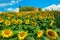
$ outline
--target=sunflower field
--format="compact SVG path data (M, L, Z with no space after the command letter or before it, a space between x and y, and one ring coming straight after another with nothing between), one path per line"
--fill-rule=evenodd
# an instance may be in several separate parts
M30 12L30 13L22 13L22 12L2 12L2 13L0 13L0 40L60 40L60 20L59 17L60 17L60 15L58 14L59 12L55 12L54 10L53 12L44 11L43 13L41 10L40 12L34 12L34 13L33 12ZM54 13L56 13L54 14ZM55 15L55 14L57 14Z

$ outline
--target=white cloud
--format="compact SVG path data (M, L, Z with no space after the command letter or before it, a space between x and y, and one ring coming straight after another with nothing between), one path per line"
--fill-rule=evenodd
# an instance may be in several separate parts
M11 3L14 3L16 1L11 1Z
M11 8L6 9L9 11L13 11L13 9Z
M57 5L53 4L49 6L42 9L43 11L46 10L53 10L51 9L55 10L60 11L60 4Z
M9 3L0 3L0 7L2 7L15 4L20 2L21 1L23 0L16 0L18 1L13 0Z
M14 8L16 9L12 8L9 8L7 9L8 11L19 12L19 8Z
M17 8L13 11L15 12L19 12L19 8Z

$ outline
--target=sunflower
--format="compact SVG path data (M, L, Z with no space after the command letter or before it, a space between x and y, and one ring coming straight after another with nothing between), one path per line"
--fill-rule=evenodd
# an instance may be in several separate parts
M28 15L23 17L26 19L27 18L30 18L30 15Z
M49 38L56 39L57 35L58 34L54 31L50 29L46 31L46 34Z
M44 18L45 17L41 15L40 17L39 15L39 20L43 20Z
M0 23L2 23L4 21L2 17L0 17Z
M54 20L51 20L50 26L52 26L54 22Z
M50 18L48 19L53 18L49 13L48 18Z
M7 17L7 19L11 19L11 17Z
M36 26L37 23L36 22L32 22L32 26Z
M30 19L26 20L25 24L29 24L29 20Z
M13 17L13 15L14 14L10 13L6 15L8 15L8 17Z
M18 20L18 24L22 24L22 20Z
M36 14L35 16L32 17L32 20L36 20L37 18Z
M12 19L12 24L17 24L18 22L16 19Z
M6 15L9 17L6 18L10 19L15 16L11 13L10 13Z
M24 39L27 35L27 32L26 32L23 31L19 32L18 36L19 40L20 40Z
M2 30L1 35L4 39L5 36L6 38L11 37L13 32L10 30L9 30L5 29L7 30Z
M5 25L9 26L11 24L10 20L5 20Z
M30 15L27 15L27 18L30 18Z
M17 14L18 19L21 15L22 17L22 13L17 13Z
M37 35L39 37L41 37L43 33L42 30L38 30Z

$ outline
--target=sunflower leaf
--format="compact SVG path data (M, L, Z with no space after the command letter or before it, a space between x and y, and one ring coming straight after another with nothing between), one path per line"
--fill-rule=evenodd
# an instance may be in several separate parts
M27 37L26 40L36 40L32 37Z
M60 32L60 29L56 28L55 31Z

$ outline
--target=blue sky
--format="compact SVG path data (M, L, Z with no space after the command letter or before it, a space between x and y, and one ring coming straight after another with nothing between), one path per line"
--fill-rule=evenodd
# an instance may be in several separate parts
M36 7L43 8L50 6L54 4L55 6L60 5L60 0L0 0L0 11L7 11L11 10L9 11L16 9L20 6L32 6Z

